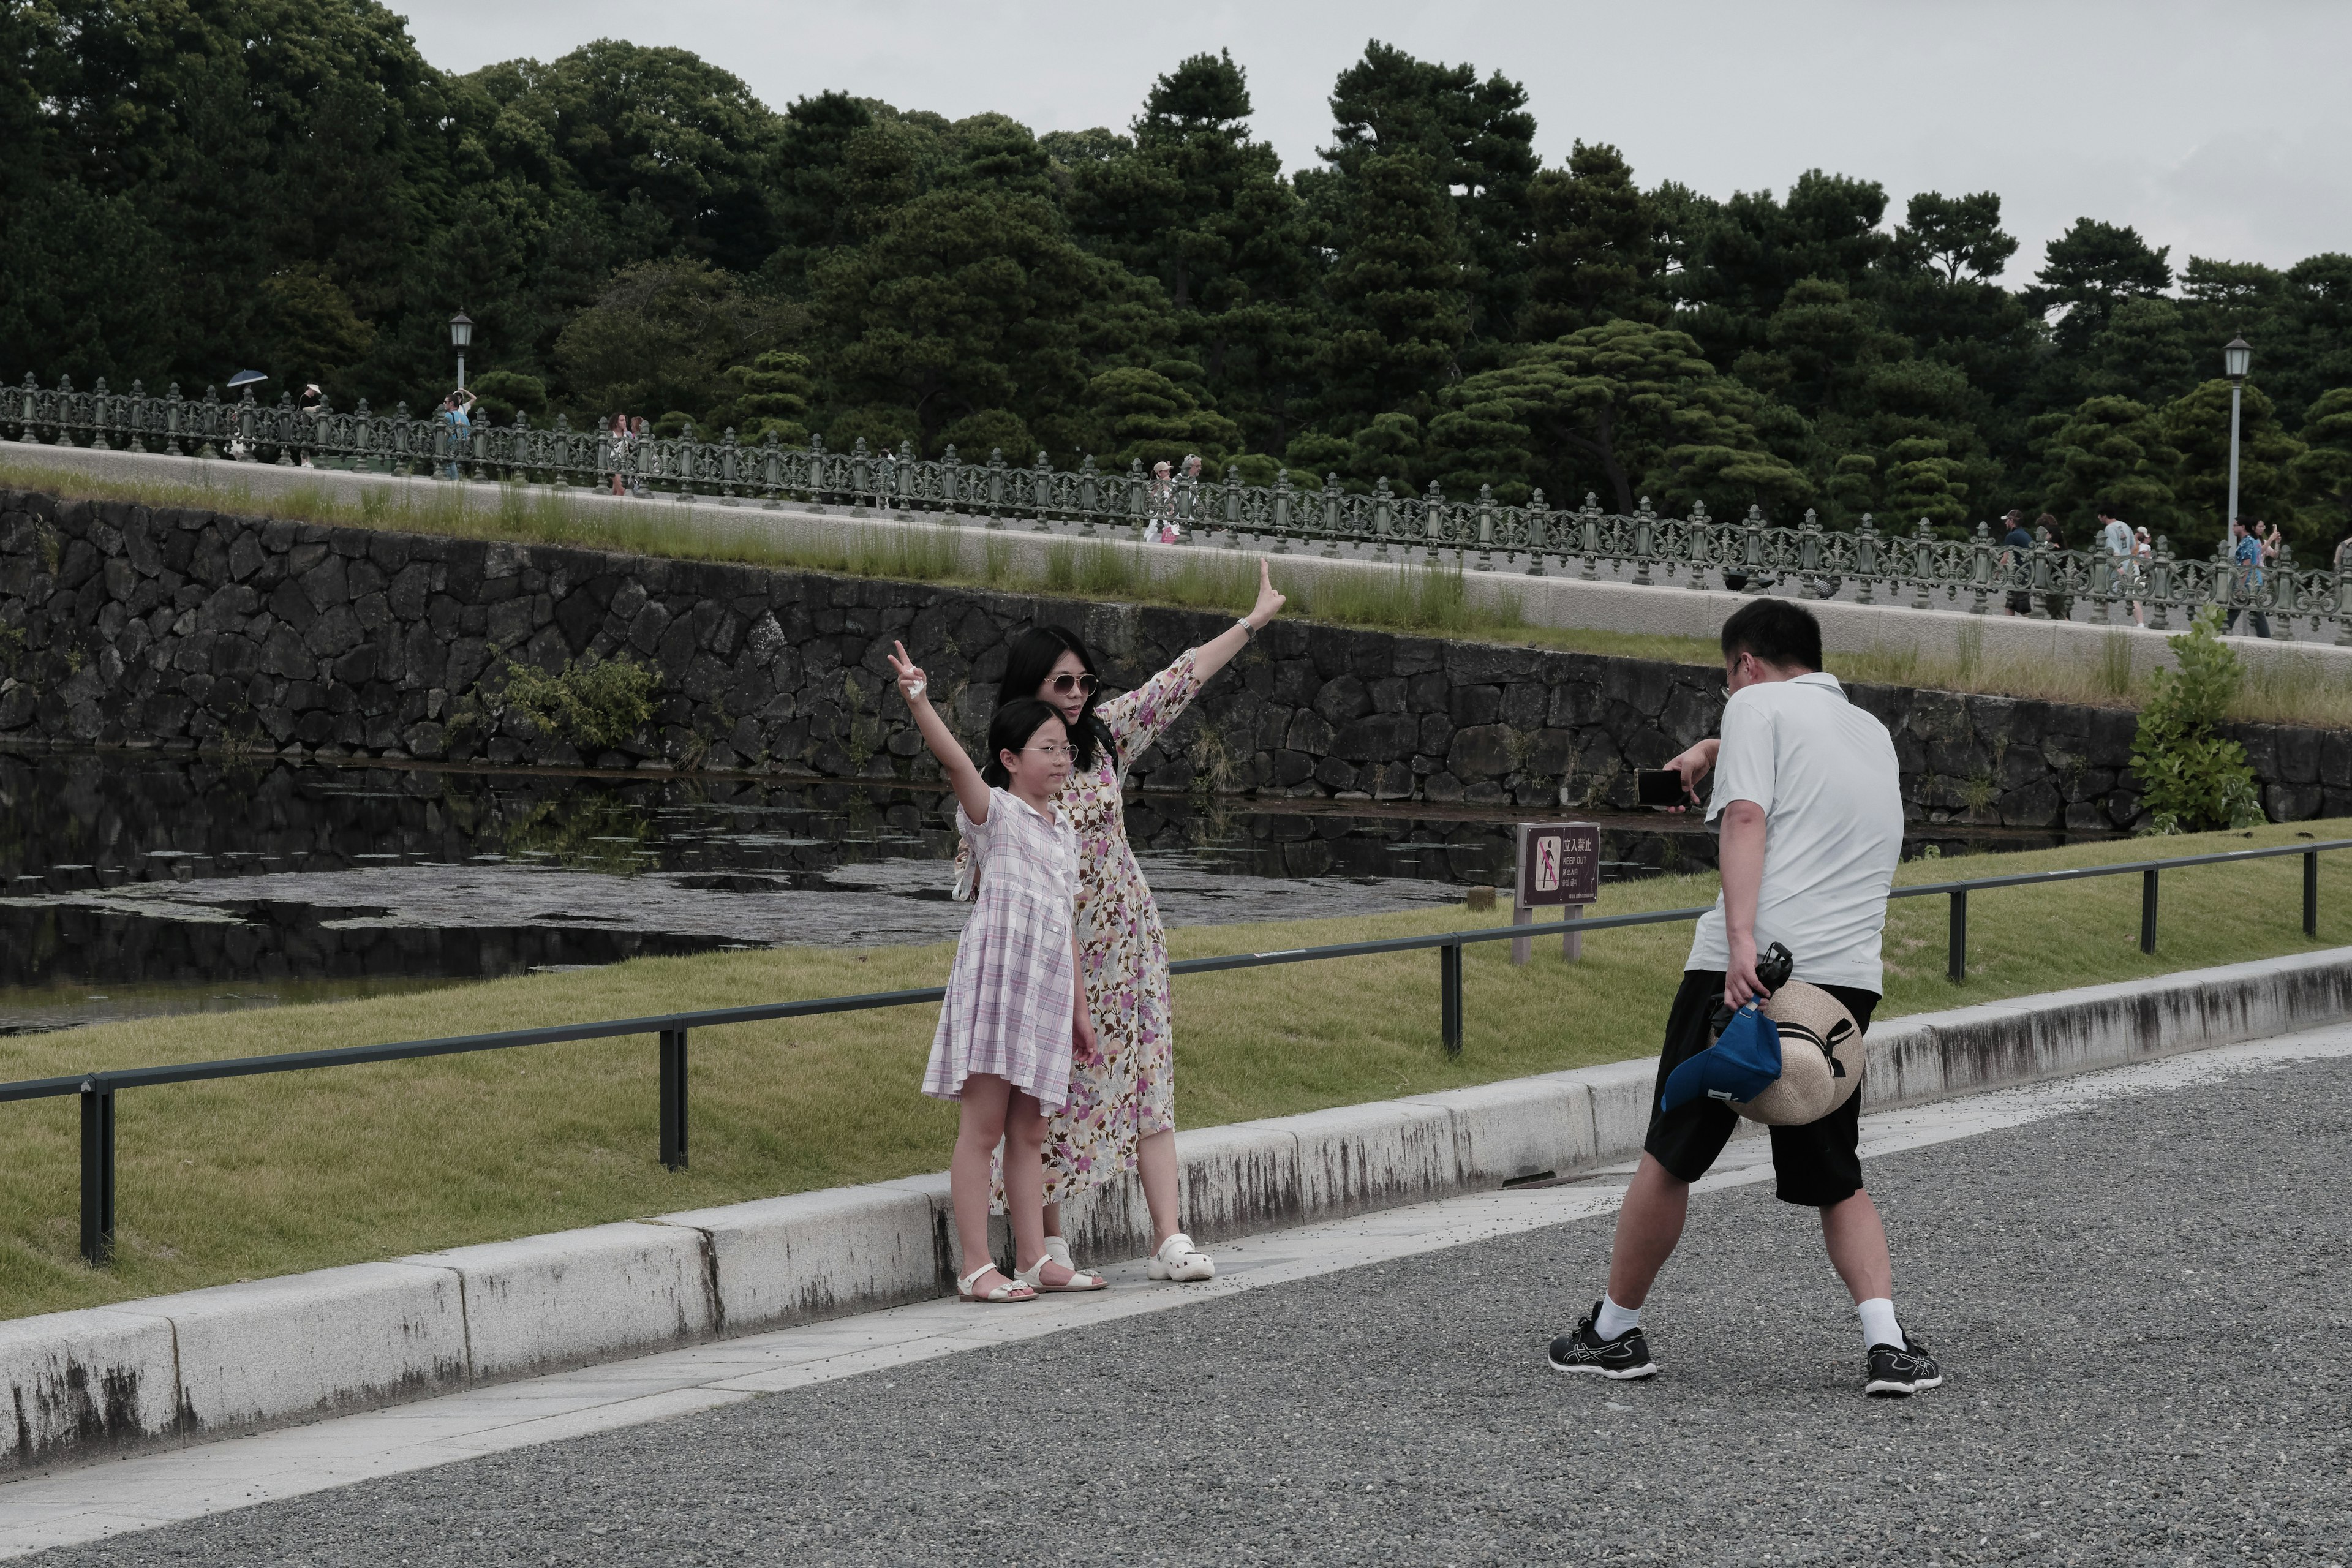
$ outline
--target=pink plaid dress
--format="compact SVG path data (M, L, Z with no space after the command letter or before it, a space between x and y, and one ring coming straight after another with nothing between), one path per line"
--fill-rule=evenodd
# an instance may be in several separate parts
M1075 984L1073 935L1077 872L1076 839L1070 827L1000 788L991 790L988 821L975 824L958 807L957 825L975 858L979 878L973 911L961 936L923 1084L926 1096L959 1100L963 1080L974 1072L1001 1076L1055 1112L1066 1104L1074 1043Z

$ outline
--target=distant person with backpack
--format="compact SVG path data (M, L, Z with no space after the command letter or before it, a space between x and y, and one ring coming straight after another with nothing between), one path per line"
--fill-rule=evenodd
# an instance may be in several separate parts
M2008 614L2013 616L2031 616L2032 606L2031 592L2021 586L2027 582L2034 540L2025 524L2022 511L2012 508L2002 519L2010 526L2003 539L2002 568L2012 586L2006 597L2005 605Z
M446 428L448 444L445 477L455 481L462 477L459 465L462 458L470 455L470 408L476 400L472 393L461 388L452 392L445 400L437 416Z
M2233 633L2242 614L2258 637L2272 637L2270 624L2261 604L2267 579L2263 567L2274 551L2256 532L2242 519L2231 522L2232 574L2232 605L2225 624L2225 633ZM2251 602L2242 606L2234 602L2239 593L2244 594Z

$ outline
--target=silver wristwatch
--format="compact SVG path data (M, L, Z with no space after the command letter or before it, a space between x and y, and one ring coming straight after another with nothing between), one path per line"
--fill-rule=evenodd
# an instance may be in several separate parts
M1237 619L1236 626L1244 632L1245 641L1255 638L1257 629L1245 616Z

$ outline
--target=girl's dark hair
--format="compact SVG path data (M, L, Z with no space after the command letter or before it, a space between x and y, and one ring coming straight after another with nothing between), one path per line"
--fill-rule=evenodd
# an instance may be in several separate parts
M1088 696L1076 723L1069 726L1076 771L1084 772L1094 767L1098 747L1108 748L1113 742L1108 728L1096 715L1096 706L1103 695L1099 671L1092 653L1076 634L1058 626L1037 625L1013 640L1000 687L1000 712L1013 702L1033 700L1065 653L1076 654L1087 673L1097 677L1096 689Z
M1038 730L1049 722L1060 727L1064 723L1060 713L1051 704L1033 697L1002 704L992 717L987 742L987 753L980 771L983 781L995 787L1009 787L1010 776L1002 761L1002 752L1022 752Z

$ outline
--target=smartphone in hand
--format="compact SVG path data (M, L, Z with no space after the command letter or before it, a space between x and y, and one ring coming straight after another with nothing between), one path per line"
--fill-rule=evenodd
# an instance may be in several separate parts
M1638 801L1642 805L1666 807L1690 805L1691 801L1685 788L1681 773L1675 769L1639 769L1636 773Z

